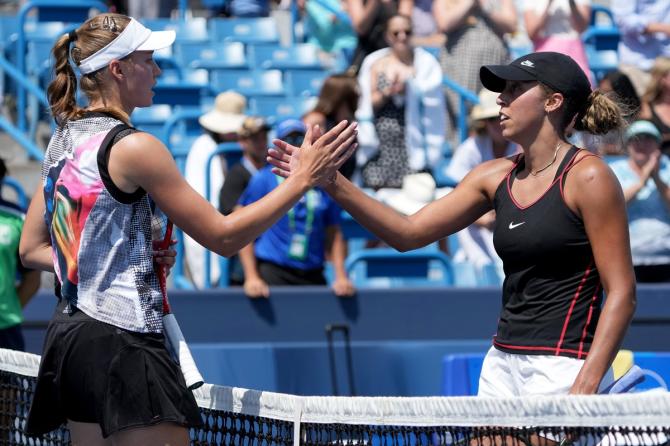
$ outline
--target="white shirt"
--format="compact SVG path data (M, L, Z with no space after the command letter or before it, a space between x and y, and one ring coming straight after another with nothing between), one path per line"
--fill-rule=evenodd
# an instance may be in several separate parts
M185 179L196 191L204 197L206 188L205 181L205 167L208 159L217 148L217 144L209 134L203 134L196 139L190 149L185 164ZM204 267L207 250L185 234L184 236L185 260L190 271L191 277L196 287L204 289L205 281ZM224 178L223 170L224 166L219 159L213 159L210 168L209 202L218 209L219 205L219 194L223 184ZM212 283L217 283L219 276L219 265L216 255L210 253L210 276Z
M580 34L573 28L570 19L571 13L569 0L553 0L549 9L549 15L544 27L539 34L540 37L548 37L548 36L565 38L578 39ZM539 16L546 10L547 6L548 0L524 0L523 5L524 12L529 11L533 11ZM591 0L575 0L576 6L587 5L591 5Z

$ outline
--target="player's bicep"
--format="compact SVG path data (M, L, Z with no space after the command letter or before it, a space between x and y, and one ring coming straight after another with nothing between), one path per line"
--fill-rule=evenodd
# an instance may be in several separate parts
M591 244L596 264L606 291L612 287L628 287L634 280L632 265L627 217L624 196L618 181L609 168L597 165L586 169L575 178L573 194L578 211L582 217L587 235Z
M207 246L218 232L216 228L220 215L216 209L186 182L167 148L161 143L150 135L139 133L123 138L116 146L110 157L110 171L113 167L119 173L117 177L123 182L136 185L146 191L164 213L179 227L199 243Z
M476 168L461 181L458 186L443 197L429 204L411 217L412 226L421 231L421 237L431 240L438 240L459 231L473 223L485 213L491 209L491 202L488 196L487 178L491 173L489 168L478 169Z

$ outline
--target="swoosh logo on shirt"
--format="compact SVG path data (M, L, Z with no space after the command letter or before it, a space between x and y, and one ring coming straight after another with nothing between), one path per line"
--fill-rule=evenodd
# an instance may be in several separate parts
M525 222L516 223L510 222L509 227L510 230L515 228L524 224Z

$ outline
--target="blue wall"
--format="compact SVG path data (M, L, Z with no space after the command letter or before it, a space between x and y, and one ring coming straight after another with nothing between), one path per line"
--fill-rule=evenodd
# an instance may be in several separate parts
M327 288L305 287L301 288L273 288L271 299L250 300L238 289L226 289L197 292L171 292L171 304L206 380L213 383L299 394L333 394L333 387L325 331L325 325L344 323L350 327L355 385L358 395L436 395L442 392L442 357L450 352L485 352L494 333L500 305L499 288L422 288L361 290L354 299L338 299ZM670 351L670 286L638 286L638 310L623 347L640 351ZM42 293L27 306L25 332L28 350L39 354L46 324L55 303L54 297ZM335 347L337 386L341 395L350 393L346 372L346 363L341 334L335 333Z

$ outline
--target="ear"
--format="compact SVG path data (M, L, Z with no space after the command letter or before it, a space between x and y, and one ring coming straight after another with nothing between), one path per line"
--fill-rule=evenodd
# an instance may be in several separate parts
M123 64L118 60L115 59L110 62L108 66L109 68L109 72L112 77L113 78L117 80L122 80L125 76L125 72Z
M564 102L564 96L560 93L553 93L548 95L545 101L545 112L550 113L557 110L561 107Z

